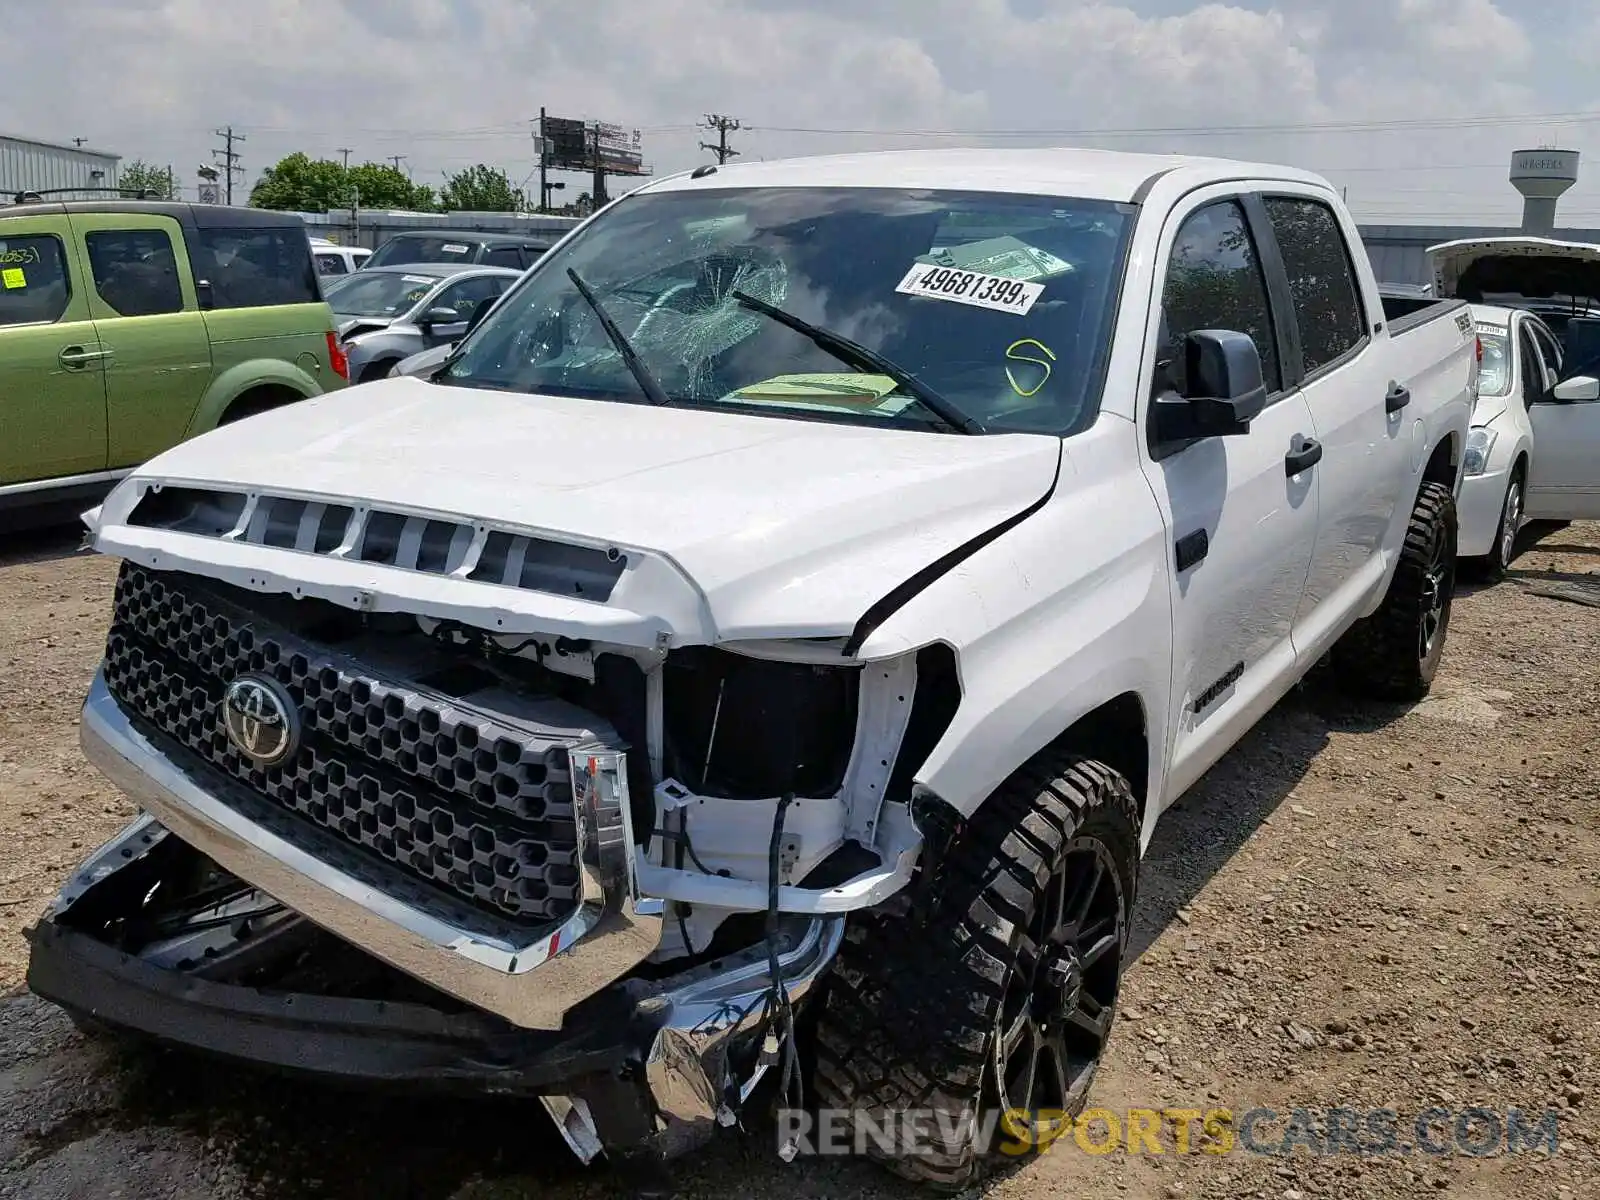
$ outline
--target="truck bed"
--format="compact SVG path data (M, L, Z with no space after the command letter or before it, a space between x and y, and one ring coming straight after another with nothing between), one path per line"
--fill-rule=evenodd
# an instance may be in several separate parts
M1401 293L1386 292L1381 295L1385 317L1389 324L1391 337L1397 337L1450 312L1467 307L1465 302L1457 299L1441 299L1429 296L1418 296Z

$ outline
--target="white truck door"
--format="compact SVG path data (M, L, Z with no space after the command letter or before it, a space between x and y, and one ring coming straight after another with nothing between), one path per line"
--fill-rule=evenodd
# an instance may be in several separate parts
M1153 361L1169 360L1181 393L1184 337L1192 331L1226 329L1251 335L1260 353L1270 402L1246 434L1197 440L1171 452L1146 450L1145 468L1174 540L1173 690L1166 800L1182 792L1275 702L1295 676L1291 628L1315 541L1317 501L1314 471L1290 474L1285 463L1311 434L1311 415L1301 394L1283 388L1279 342L1260 258L1243 205L1225 188L1199 192L1169 216L1166 256L1155 264L1159 287L1152 310Z
M1540 355L1536 369L1525 373L1527 410L1533 430L1533 450L1529 473L1525 514L1531 519L1564 520L1600 520L1600 377L1590 373L1598 368L1593 364L1578 368L1583 373L1562 379L1560 349L1551 341L1534 336L1532 346L1524 346L1524 353L1532 350ZM1554 385L1539 389L1531 380L1542 376L1545 381ZM1531 320L1524 325L1540 332Z
M1382 310L1368 311L1377 298L1364 296L1354 257L1361 247L1328 202L1311 194L1286 193L1264 195L1263 205L1284 265L1300 360L1286 364L1286 378L1300 382L1324 456L1315 468L1319 517L1315 547L1295 626L1295 643L1303 650L1323 644L1330 632L1381 583L1386 567L1382 549L1408 474L1412 427L1405 409L1386 400L1395 381L1388 377L1389 365L1374 339L1374 329L1385 321Z

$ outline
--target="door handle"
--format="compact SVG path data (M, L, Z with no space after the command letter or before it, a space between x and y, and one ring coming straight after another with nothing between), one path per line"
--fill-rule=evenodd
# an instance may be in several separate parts
M64 367L71 369L79 368L93 362L108 360L113 357L112 352L106 349L89 349L81 345L71 345L62 349L58 356L59 363Z
M1323 447L1316 439L1305 439L1299 449L1290 451L1285 457L1286 476L1293 477L1317 464L1323 456Z
M1385 398L1385 407L1387 415L1399 412L1409 404L1411 396L1408 388L1397 382L1391 382Z

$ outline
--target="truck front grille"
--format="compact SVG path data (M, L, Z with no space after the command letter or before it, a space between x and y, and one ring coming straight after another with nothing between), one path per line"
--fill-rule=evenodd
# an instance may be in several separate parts
M255 791L313 823L488 912L538 924L564 917L576 908L579 877L567 747L593 735L572 726L492 715L453 703L450 696L287 631L221 596L203 581L123 565L103 667L109 689L132 714ZM229 682L247 671L275 678L298 706L303 732L298 751L279 766L263 769L237 749L225 732L221 701Z

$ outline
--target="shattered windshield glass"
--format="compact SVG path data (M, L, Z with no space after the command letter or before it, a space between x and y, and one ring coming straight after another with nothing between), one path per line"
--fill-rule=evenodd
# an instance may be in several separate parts
M942 422L888 375L862 369L738 298L741 294L866 347L990 430L1067 432L1093 419L1132 218L1130 207L1101 201L980 193L788 188L673 191L629 197L543 261L502 302L435 379L443 384L587 399L641 401L640 388L623 357L567 273L573 269L592 290L672 405L932 427Z

